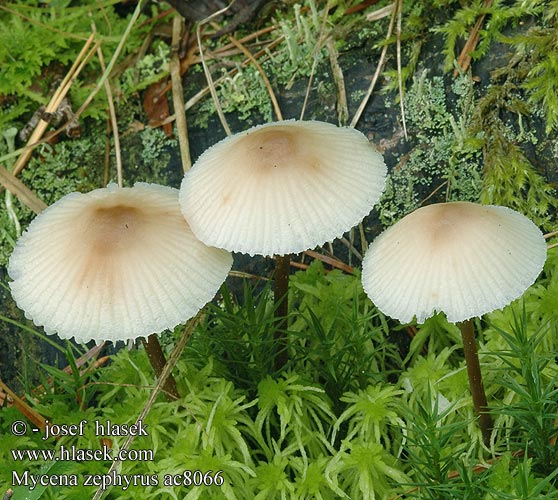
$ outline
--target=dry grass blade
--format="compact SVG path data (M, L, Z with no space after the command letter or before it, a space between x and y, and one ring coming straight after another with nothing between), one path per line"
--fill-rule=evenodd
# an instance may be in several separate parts
M135 10L106 69L95 87L74 115L74 119L78 119L94 98L103 86L122 50L125 43L143 8L144 1L140 0L137 5ZM99 41L90 49L86 56L82 56L90 45L89 39L64 80L57 90L57 92L49 104L46 111L48 112L51 107L56 110L83 66L92 55L96 53L97 49L101 42ZM41 120L28 142L21 155L16 162L14 166L14 174L17 175L26 164L34 148L41 143L40 138L46 129L47 123ZM54 131L53 135L57 135L66 129L69 123ZM91 41L94 34L90 36ZM80 58L84 59L80 63ZM75 71L71 71L75 66Z
M195 317L189 320L181 336L173 350L164 368L143 409L136 419L135 423L137 424L145 418L151 409L159 393L164 386L173 369L181 355L186 344L198 324L202 321L205 313L203 308ZM135 436L129 435L120 450L129 450ZM111 465L107 474L113 473L113 471L117 471L121 464L121 460L114 460ZM92 500L100 500L103 494L106 490L101 486L97 490Z
M117 176L117 182L119 187L123 187L123 184L121 150L118 129L118 125L112 92L108 78L107 78L104 83L109 109L110 120L113 134L115 153ZM106 67L102 51L99 46L97 53L102 71L106 72ZM95 24L93 22L93 31L96 32Z
M402 20L403 0L397 0L396 11L397 9L397 18L396 41L397 64L398 80L399 96L401 116L403 130L405 139L408 139L404 106L404 95L402 77L401 52L401 38Z
M357 124L373 92L376 84L384 65L388 46L386 43L383 48L374 74L370 85L360 105L351 122L350 126L354 128ZM391 18L390 23L386 37L386 42L391 37L395 22L397 10L395 4L391 4L392 17Z
M206 95L210 93L210 87L206 86L189 99L185 104L184 109L186 112L203 99ZM255 54L252 56L257 60L267 52L271 50L284 41L284 37L282 36L271 42ZM214 84L219 84L227 78L231 78L238 73L238 68L233 68L224 75L215 80L214 79ZM160 122L158 126L170 123L175 120L175 113ZM249 58L244 60L238 65L242 68L246 67L250 62ZM269 59L269 55L262 60L265 60ZM195 63L195 61L191 61L191 65Z
M20 202L37 214L43 211L47 206L36 194L10 172L2 166L0 164L0 183L10 192L20 200Z
M548 240L553 237L558 236L558 231L554 231L544 235L545 240ZM558 247L558 243L551 243L553 244L548 244L547 249L548 250Z
M185 57L180 60L180 75L184 74L189 67L196 64L201 63L201 58L194 53L197 47L190 47ZM213 58L237 55L243 51L238 50L231 42L213 51L212 56L205 56L206 61ZM257 31L246 36L238 40L241 44L245 44L253 39L269 33L275 30L277 26L271 26ZM266 45L263 49L258 51L253 57L257 59L263 55L267 51L276 46L285 37L279 37L280 39L267 43L263 41L256 42L254 46ZM188 100L183 108L187 111L189 109L210 92L208 85L193 97ZM160 125L174 121L176 115L171 115L162 121ZM168 92L173 87L171 82L161 89L161 92ZM236 67L229 72L227 76L231 77L239 71ZM240 63L240 67L245 67L251 61L247 59ZM223 76L214 81L215 85L219 83L227 77Z
M75 114L76 119L81 115L104 85L104 83L110 74L134 26L141 13L145 3L145 0L139 0L128 24L120 40L118 45L113 54L106 68L94 89L91 92L80 107ZM62 127L55 133L59 133L66 128Z
M257 59L258 59L267 52L271 51L273 49L278 45L284 41L284 36L281 36L267 45L255 54L252 56ZM185 109L189 109L202 99L206 95L210 92L209 86L208 86L200 91L186 102ZM238 68L232 68L227 74L220 77L214 82L219 83L226 79L232 77L238 73ZM241 69L245 67L250 63L250 59L245 59L240 65ZM269 54L264 60L269 59Z
M67 94L71 86L87 62L95 52L101 43L98 42L92 47L95 35L92 33L85 44L72 66L61 83L56 90L45 110L45 115L55 112L64 98ZM13 169L13 173L17 176L25 166L31 156L34 149L38 144L48 126L48 122L43 119L41 119L28 140L27 145L15 163Z
M0 380L0 391L6 393L11 400L13 406L26 418L36 426L42 431L44 432L46 425L46 419L41 415L34 410L24 401L20 398L5 384Z
M266 27L249 34L235 41L244 45L254 39L275 31L277 28L276 24L271 26ZM216 54L220 54L236 46L233 42L224 45L214 52ZM264 42L260 42L260 46Z
M199 22L196 31L196 35L200 57L200 58L209 89L220 120L227 136L231 136L231 131L225 117L219 100L217 94L215 86L204 56L201 38L201 26L210 22L211 20L227 11L234 3L234 0L228 5L228 6L214 13L205 19Z
M422 206L429 200L440 190L444 187L449 187L449 181L445 180L438 186L433 190L423 199L419 202L419 206ZM449 201L449 198L446 194L446 201Z
M319 52L326 38L325 31L327 21L329 13L330 5L330 0L328 0L324 9L324 14L321 27L319 36L314 49L313 60L309 78L299 120L303 119L313 80L317 64Z
M370 13L366 16L367 21L375 21L383 18L388 16L393 13L394 7L395 9L395 4L392 3L384 7L378 9Z
M169 64L172 86L172 93L176 122L176 132L178 139L183 171L186 172L191 168L192 163L191 159L186 119L181 74L181 66L179 54L179 49L184 23L182 17L176 14L173 20L172 42L171 49L171 58Z

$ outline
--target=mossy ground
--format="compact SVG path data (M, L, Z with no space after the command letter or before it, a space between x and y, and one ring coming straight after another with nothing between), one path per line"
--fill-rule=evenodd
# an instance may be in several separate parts
M332 0L326 29L331 35L345 82L349 118L355 113L375 71L383 46L387 43L387 60L380 81L357 125L383 152L390 171L386 192L378 207L363 224L367 241L414 208L428 202L464 199L511 206L532 218L545 231L556 230L558 163L556 76L558 2L547 0L461 3L450 0L404 1L401 22L403 100L408 138L403 137L397 78L396 35L384 41L391 17L367 22L365 15L389 4L385 1L359 12L344 14L359 1ZM451 438L476 432L465 391L464 372L458 350L451 341L457 331L439 318L433 318L412 337L412 331L377 316L370 325L370 311L359 301L357 322L348 307L342 318L334 316L341 301L353 304L347 294L356 282L333 273L311 270L299 278L292 291L295 305L310 304L317 321L307 312L296 317L297 339L301 346L300 362L313 383L327 396L323 407L336 413L338 432L350 433L341 412L358 403L356 393L366 400L367 384L396 383L415 414L391 408L363 433L385 426L393 456L381 456L381 448L354 447L354 455L343 450L330 465L342 477L357 477L349 471L358 464L357 456L391 468L400 443L399 418L407 421L411 444L408 459L423 466L425 483L447 479L447 472L459 474L440 491L431 490L423 498L481 498L475 479L482 477L482 498L543 498L536 491L556 493L550 469L536 452L521 462L508 450L532 445L534 436L549 438L548 432L532 433L525 406L536 394L519 393L526 373L516 373L491 351L512 349L498 334L496 327L506 330L521 311L519 306L491 316L489 325L479 322L488 348L484 355L498 363L488 379L490 397L504 402L499 437L503 452L495 468L484 476L471 467L483 455L478 440L466 446L467 461L453 460L450 454L464 451ZM305 118L339 122L338 88L326 48L316 51L326 2L308 0L297 7L289 1L272 4L234 34L238 39L268 25L278 26L271 34L259 36L261 44L283 38L261 61L285 118L299 118L312 68L316 59ZM116 91L125 186L137 181L158 182L178 187L182 174L176 138L149 126L142 101L146 87L167 73L169 17L155 20L155 2L144 12L142 28L130 41L125 59L111 83ZM162 403L157 410L170 425L179 427L181 417L189 419L184 438L190 438L200 420L206 422L234 380L234 397L254 397L255 372L265 380L261 367L230 358L253 352L254 310L235 305L210 339L197 334L188 355L195 369L183 362L184 385L195 386L191 396L204 416L165 413ZM73 190L87 191L103 184L106 166L114 182L114 146L106 124L106 101L96 100L84 118L81 138L61 137L57 144L41 146L20 178L49 204ZM217 90L233 132L275 118L268 91L252 65L242 65L242 56L220 56L209 61L214 78L227 74ZM0 371L10 386L27 389L41 382L36 362L44 351L28 334L2 321ZM14 80L0 103L2 127L21 128L50 92L50 76L36 89L7 72ZM259 465L251 464L260 481L246 479L247 489L262 498L276 486L291 489L288 475L304 470L303 456L272 460L269 445L258 452ZM556 279L554 250L542 279L528 294L526 301L530 335L540 322L556 329ZM193 159L225 135L208 96L186 111ZM95 397L106 404L122 390L138 413L146 394L136 387L149 384L134 353L129 364L124 353L115 363L125 363L120 388L103 387ZM308 495L327 491L334 482L323 483L327 452L331 435L312 445L312 480L296 486ZM520 338L527 353L536 351L545 390L551 390L557 367L544 355L556 347L552 335L541 335L543 345ZM478 18L486 16L471 67L453 77L456 57ZM0 266L5 264L18 235L3 203L0 207ZM115 13L107 3L108 21L114 32L102 31L109 58L129 14L126 5ZM184 75L185 99L195 96L206 84L198 63ZM76 85L72 97L77 107L98 76L99 68L94 64ZM67 393L53 395L52 415L83 411ZM69 54L57 62L55 44L49 57L25 78L71 63ZM377 343L346 342L346 333L357 334L364 324L376 329ZM265 262L237 258L237 268L253 274L269 274ZM0 292L3 316L25 322L4 288ZM161 429L170 465L181 454ZM270 413L264 417L278 434L286 414ZM15 211L23 229L34 215L16 202ZM217 52L229 39L206 40L208 53ZM553 394L538 394L542 412L555 403ZM22 31L9 11L1 10L0 21ZM139 53L148 25L157 41ZM222 326L232 324L244 327L241 342ZM80 9L93 8L100 31L104 12L84 1ZM355 264L344 246L334 246L339 259ZM36 19L45 20L39 3L26 7ZM231 478L243 476L238 461L228 465ZM63 49L75 56L81 45L69 41ZM303 351L316 343L308 333L325 337L315 350ZM427 392L434 380L443 398ZM76 14L67 4L59 3L64 15ZM246 423L257 414L241 409ZM245 440L253 444L255 437L243 428ZM346 490L362 491L347 479ZM352 424L356 429L361 413L354 412ZM386 475L377 486L388 492ZM505 441L508 429L518 443ZM0 158L8 151L0 140ZM383 436L374 443L388 447ZM361 247L357 231L353 245ZM456 406L438 408L451 400ZM239 461L238 448L230 452ZM435 439L428 444L421 436Z

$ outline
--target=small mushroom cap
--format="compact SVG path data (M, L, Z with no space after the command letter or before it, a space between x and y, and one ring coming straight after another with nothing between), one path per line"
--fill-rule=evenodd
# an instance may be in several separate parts
M515 211L502 206L484 206L467 202L436 204L421 208L406 216L372 242L363 261L362 282L367 295L382 312L403 322L410 322L415 315L419 324L436 312L445 312L449 322L459 322L502 308L523 294L541 272L546 258L546 244L541 232L530 219Z
M350 128L340 128L328 123L313 121L284 121L255 127L225 139L203 153L192 168L185 174L180 191L180 202L183 213L196 236L209 245L253 255L282 255L300 252L336 238L361 221L370 211L379 198L385 186L386 167L381 156L362 133Z
M75 337L77 342L132 339L172 328L192 317L213 297L232 266L232 256L223 250L207 247L193 235L181 213L178 202L178 190L153 184L138 183L132 188L119 188L114 185L85 194L72 193L62 198L35 218L18 241L9 261L8 273L12 280L10 287L15 301L28 317L50 334L58 333L61 338Z

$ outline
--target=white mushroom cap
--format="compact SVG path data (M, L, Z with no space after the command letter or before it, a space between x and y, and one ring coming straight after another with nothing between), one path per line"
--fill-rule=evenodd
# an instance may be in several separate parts
M226 277L232 265L232 256L223 250L207 247L194 236L180 212L177 189L152 184L138 183L132 188L119 188L114 185L85 194L72 193L62 198L35 218L18 242L9 261L8 272L13 281L10 285L15 301L28 317L50 334L56 333L63 338L75 337L78 342L110 340L125 340L160 332L184 322L198 312L214 295Z
M255 127L225 139L203 153L192 168L185 174L180 191L180 202L183 213L196 236L209 245L243 253L267 255L297 253L338 237L362 220L371 210L385 187L386 167L381 156L362 133L350 128L340 128L328 123L313 121L284 121Z
M362 279L364 288L369 297L382 312L403 322L410 322L415 315L419 324L436 312L445 312L449 322L458 322L502 308L523 294L541 272L546 258L546 244L541 232L530 219L506 207L481 205L465 202L433 204L412 212L383 233L371 244L363 261Z

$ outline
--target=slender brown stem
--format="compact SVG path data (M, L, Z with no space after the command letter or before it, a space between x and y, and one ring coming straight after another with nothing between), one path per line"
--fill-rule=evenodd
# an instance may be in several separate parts
M488 406L483 384L481 371L476 342L474 334L474 329L472 320L468 320L459 324L462 336L464 348L464 352L469 380L470 389L472 396L475 411L479 418L478 422L483 436L484 443L488 446L490 442L490 437L493 426L492 418L488 412Z
M276 347L275 368L278 370L282 368L288 360L287 342L288 314L288 288L290 264L290 255L281 256L277 255L275 258L275 286L274 291L275 313L274 338L276 342Z
M147 354L148 358L158 380L160 378L166 363L165 357L157 336L158 335L152 334L146 338L142 338L142 342ZM167 398L170 400L178 399L179 396L175 379L171 372L163 385L162 389L167 394Z

